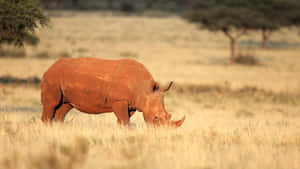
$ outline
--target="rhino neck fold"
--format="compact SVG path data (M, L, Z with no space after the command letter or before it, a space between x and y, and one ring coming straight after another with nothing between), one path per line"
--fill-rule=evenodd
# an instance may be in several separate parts
M147 97L145 96L138 96L136 99L135 103L136 107L137 110L141 112L144 112L147 105Z

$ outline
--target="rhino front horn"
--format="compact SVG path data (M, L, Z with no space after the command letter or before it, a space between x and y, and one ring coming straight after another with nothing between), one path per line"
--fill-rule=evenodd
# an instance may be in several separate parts
M172 121L170 122L170 126L174 127L178 128L176 127L180 127L183 123L185 119L185 115L181 120L176 121Z

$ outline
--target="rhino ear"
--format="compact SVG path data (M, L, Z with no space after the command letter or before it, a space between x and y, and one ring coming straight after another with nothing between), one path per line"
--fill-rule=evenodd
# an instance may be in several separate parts
M160 91L164 92L168 91L171 87L173 83L173 82L172 80L169 84L161 88L160 87Z

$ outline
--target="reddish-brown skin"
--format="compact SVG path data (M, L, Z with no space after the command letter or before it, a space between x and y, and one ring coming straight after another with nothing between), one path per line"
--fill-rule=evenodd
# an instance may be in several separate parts
M171 121L171 115L166 112L163 101L165 92L171 87L172 83L164 87L160 88L158 84L153 79L151 75L148 71L142 64L130 59L114 60L106 60L88 57L89 58L81 58L77 59L65 58L59 60L50 67L44 74L42 80L41 92L43 108L42 121L46 122L50 122L54 119L56 121L64 121L65 114L74 107L83 112L93 114L97 114L109 112L114 112L118 120L118 123L122 125L128 125L130 118L136 110L143 112L144 120L148 123L156 125L168 125L178 127L182 125L185 117L177 121Z

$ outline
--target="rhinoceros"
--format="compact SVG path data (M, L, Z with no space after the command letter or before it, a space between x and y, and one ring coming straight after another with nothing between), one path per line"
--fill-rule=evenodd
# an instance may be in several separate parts
M59 121L63 122L66 114L73 108L75 108L82 112L93 114L98 114L102 113L113 112L117 118L117 122L122 125L129 126L130 117L134 114L136 110L143 112L144 121L148 124L152 124L156 126L165 125L176 127L181 126L185 119L185 116L177 121L171 120L171 114L165 110L164 101L164 93L170 89L172 82L161 88L158 83L153 80L152 76L143 64L131 59L109 60L88 57L86 58L62 58L55 62L43 75L41 83L41 99L43 106L42 121L46 123L54 121Z

